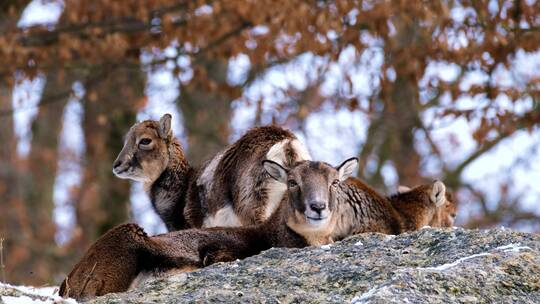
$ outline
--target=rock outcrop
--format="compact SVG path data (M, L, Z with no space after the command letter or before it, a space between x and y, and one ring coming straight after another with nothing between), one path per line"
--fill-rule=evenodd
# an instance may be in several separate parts
M231 263L218 264L198 271L153 279L138 288L122 294L111 294L89 301L93 303L136 303L140 302L169 303L203 302L246 303L408 303L540 303L540 235L517 232L505 229L481 230L449 229L444 230L427 228L414 233L392 236L377 234L358 235L328 246L299 249L271 249L257 256Z

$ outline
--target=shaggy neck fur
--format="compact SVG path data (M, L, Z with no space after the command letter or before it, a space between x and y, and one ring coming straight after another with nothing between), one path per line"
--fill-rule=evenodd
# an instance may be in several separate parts
M148 186L147 190L153 205L166 224L167 228L176 230L186 228L186 224L183 215L183 211L185 204L186 196L190 182L193 178L195 174L193 169L189 164L184 155L181 145L177 139L173 139L169 145L169 160L167 166L158 178Z
M349 235L367 232L377 232L389 234L398 234L402 232L403 228L403 221L401 216L395 209L387 198L381 195L371 188L358 180L350 177L346 182L342 183L339 188L336 195L338 201L335 216L337 221L336 228L332 234L332 239L339 240Z

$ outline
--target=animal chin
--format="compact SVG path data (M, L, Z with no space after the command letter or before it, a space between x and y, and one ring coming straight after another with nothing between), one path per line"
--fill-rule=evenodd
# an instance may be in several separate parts
M137 178L136 173L135 175L132 169L131 171L129 167L119 171L117 170L113 170L113 174L114 173L116 177L123 179L130 179L137 180Z
M113 174L118 177L121 178L129 178L129 174L127 174L127 169L120 171L113 170Z
M328 216L322 217L323 216L313 217L306 215L305 215L307 222L312 225L320 225L324 223L325 223L328 218Z

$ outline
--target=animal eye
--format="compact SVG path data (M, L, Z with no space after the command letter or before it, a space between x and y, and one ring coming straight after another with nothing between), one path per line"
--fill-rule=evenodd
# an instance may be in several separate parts
M295 183L297 182L293 180L289 180L288 183L287 182L289 188L292 188L297 186L299 184Z
M141 145L149 145L152 141L152 140L148 138L144 138L140 140L139 143Z
M332 186L338 186L338 185L340 181L337 179L332 182Z

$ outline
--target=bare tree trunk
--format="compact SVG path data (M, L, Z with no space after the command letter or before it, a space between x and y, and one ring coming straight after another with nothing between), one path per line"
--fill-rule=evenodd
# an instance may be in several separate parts
M84 250L94 241L109 229L128 220L130 182L115 177L112 172L112 164L123 144L123 135L135 121L135 117L144 95L144 73L137 69L124 69L118 68L111 72L95 87L87 88L84 104L84 114L83 125L86 147L83 178L80 196L76 208L77 224L81 234L77 250Z
M379 102L383 102L383 109L378 117L373 120L369 128L366 143L360 156L360 167L359 175L366 179L372 185L381 188L385 187L381 172L382 168L388 161L394 166L397 172L400 184L413 186L424 182L426 180L421 176L420 167L420 156L414 146L414 131L421 127L421 122L419 114L419 93L417 69L411 69L412 65L405 51L413 46L417 47L420 42L415 35L415 25L414 21L401 16L404 21L400 22L400 15L394 21L398 30L393 41L386 41L385 46L386 62L383 71L392 68L395 72L395 80L385 79L382 83L382 91ZM375 172L367 176L364 171L369 158L377 154L377 163Z
M399 182L404 185L414 186L424 182L420 170L420 157L414 146L414 133L420 126L420 120L418 110L418 89L417 82L408 75L399 75L393 85L391 91L391 95L385 104L385 108L383 112L383 118L386 122L388 155L395 167L397 171Z
M38 114L32 125L32 135L31 148L28 158L28 171L22 179L24 187L24 197L28 215L28 225L32 233L32 240L26 244L29 255L27 261L18 267L17 275L20 279L32 284L42 284L50 279L57 270L55 264L57 249L55 241L55 234L56 228L53 218L54 203L53 194L58 162L58 148L59 136L62 125L63 110L69 98L67 94L59 94L59 92L69 92L74 79L70 76L58 71L50 71L47 76Z
M182 111L184 119L184 124L188 138L188 145L187 156L190 161L196 165L200 164L228 144L229 128L229 124L231 116L231 103L234 98L227 88L231 88L227 83L227 73L228 63L221 60L213 59L201 59L199 65L195 69L203 69L208 76L208 82L203 83L199 82L190 84L181 88L181 94L178 103ZM220 88L213 91L210 89L213 85Z
M0 198L2 198L0 205L0 238L4 240L3 244L4 264L0 266L0 281L19 282L24 278L18 276L18 267L25 262L28 251L27 245L33 236L27 226L28 222L26 215L27 211L22 194L20 184L20 175L22 174L21 161L18 159L16 149L17 142L14 131L13 116L9 114L0 117L0 155ZM12 107L11 87L6 83L2 82L0 85L0 109L9 111Z
M27 261L29 255L28 246L32 238L32 233L28 224L27 209L23 198L20 178L24 175L24 165L17 155L17 140L15 134L12 103L12 91L14 79L6 77L0 80L0 108L3 112L0 117L0 197L2 201L0 205L0 239L3 239L3 251L4 258L3 265L0 265L0 281L7 281L16 283L24 281L24 276L20 275L19 267ZM6 32L14 29L21 13L29 1L9 1L0 3L0 32Z

